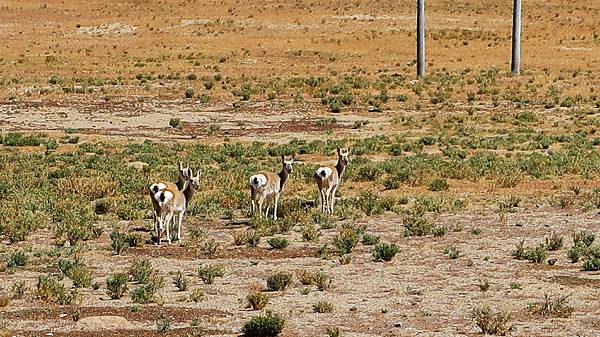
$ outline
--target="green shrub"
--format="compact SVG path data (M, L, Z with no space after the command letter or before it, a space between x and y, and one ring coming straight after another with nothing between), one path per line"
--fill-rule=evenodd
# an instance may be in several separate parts
M447 190L449 186L446 180L444 179L435 179L430 183L428 188L429 188L430 191L438 191Z
M275 313L275 314L268 310L266 313L256 316L252 317L249 321L245 323L242 329L242 333L247 337L273 337L279 335L283 329L285 320Z
M484 334L499 335L505 335L509 333L512 329L510 323L511 317L510 313L502 312L504 311L497 312L493 312L489 306L485 306L481 307L476 307L472 312L472 316L475 320L476 325L481 329Z
M195 289L191 291L190 296L190 300L194 302L198 303L202 301L204 297L204 292L200 289Z
M111 233L110 235L111 243L111 247L115 253L117 255L121 255L128 247L129 249L129 237L126 233L120 232L118 228L115 227Z
M204 283L208 284L212 284L213 283L215 278L218 277L222 277L224 273L224 269L222 265L218 264L214 265L200 266L198 269L198 276L202 279Z
M131 291L130 296L133 301L137 303L144 304L149 303L155 301L156 292L163 287L164 283L164 279L157 275L152 275L149 279L147 283L141 286L136 288Z
M166 315L164 311L161 311L158 318L156 322L156 328L158 333L166 334L170 329L171 327L171 319Z
M254 291L247 295L246 299L253 310L261 310L268 304L269 300L269 296L261 292L257 291Z
M334 239L334 244L338 250L338 254L341 256L351 253L358 243L360 239L360 234L356 228L344 227L340 232Z
M128 279L128 275L124 273L118 273L111 276L106 279L107 289L107 294L113 299L118 299L122 297L126 293L128 289L127 283Z
M595 235L586 231L577 231L572 234L572 237L574 242L574 246L578 246L589 247L593 243L595 239Z
M178 291L184 291L186 290L188 285L188 281L186 277L180 272L182 271L178 271L175 276L173 280L174 285L180 290Z
M24 251L20 250L15 250L8 254L5 258L6 267L9 268L23 267L27 264L29 257Z
M134 281L141 284L145 284L149 282L153 272L152 266L149 260L145 258L139 258L141 259L134 260L131 265L129 269L129 273Z
M586 271L596 271L600 270L600 258L594 257L595 256L590 256L585 259L583 263L583 270Z
M376 261L389 261L399 252L399 248L393 243L380 243L374 246L372 254Z
M563 237L553 232L550 237L545 238L546 242L546 249L549 251L555 251L561 249L563 245Z
M324 301L319 301L319 302L313 305L313 311L317 313L328 313L333 311L334 310L334 306L330 302Z
M129 247L143 247L146 241L146 236L142 233L129 233L127 237L127 242Z
M272 249L282 249L288 246L289 245L289 241L286 239L282 237L274 237L267 240L268 244L270 245Z
M292 275L288 273L284 272L280 272L272 275L268 277L267 282L267 289L271 291L281 291L283 290L291 283L292 279Z
M560 317L564 318L569 317L574 310L571 306L568 305L568 296L559 296L554 300L549 294L544 294L544 297L542 301L536 303L532 303L528 304L528 310L533 313L537 315L544 316L549 316Z
M378 236L376 236L365 233L364 235L363 233L362 243L365 245L374 245L380 242L380 237Z
M13 284L11 289L12 291L12 299L22 299L28 289L28 288L25 281L18 281Z
M181 122L182 121L178 118L172 118L169 120L169 124L172 128L176 128L180 126Z
M76 300L77 296L77 292L75 289L70 292L67 292L64 285L58 282L56 279L49 275L39 275L37 281L37 296L41 299L47 302L53 303L57 303L63 305L67 305L72 304Z
M446 255L451 259L456 259L460 256L460 252L456 247L452 246L445 248L444 253Z
M320 271L320 272L314 274L312 278L314 283L320 291L324 291L329 288L331 287L332 281L330 277L324 272Z

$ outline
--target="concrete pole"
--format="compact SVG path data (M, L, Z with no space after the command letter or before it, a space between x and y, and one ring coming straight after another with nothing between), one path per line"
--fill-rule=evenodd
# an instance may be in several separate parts
M513 15L512 45L512 61L511 68L513 75L518 76L520 75L520 62L521 46L520 48L521 40L521 0L514 0Z
M425 0L417 0L417 75L421 78L425 76Z

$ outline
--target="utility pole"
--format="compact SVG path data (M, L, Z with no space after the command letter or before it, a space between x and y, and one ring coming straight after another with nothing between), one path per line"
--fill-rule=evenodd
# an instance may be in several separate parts
M425 0L417 0L417 74L419 78L425 77ZM519 1L521 0L514 0Z
M521 46L520 48L521 40L521 0L514 0L513 15L512 45L512 61L511 68L513 75L518 76L520 75L520 62Z

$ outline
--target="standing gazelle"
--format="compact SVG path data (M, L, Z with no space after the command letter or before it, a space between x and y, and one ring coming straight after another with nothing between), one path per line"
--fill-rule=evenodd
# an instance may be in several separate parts
M333 213L334 209L335 194L341 182L342 177L349 162L349 149L340 149L338 146L337 150L338 156L338 163L334 166L323 166L318 168L315 173L314 176L316 182L320 193L321 200L322 212L327 213Z
M200 188L200 177L202 171L198 170L196 176L194 176L191 169L189 169L189 183L185 189L183 190L183 194L185 198L185 207L184 212L188 206L194 195ZM182 223L181 218L178 222L177 231L177 239L181 244L181 233ZM184 215L179 216L182 217Z
M183 191L185 183L190 180L191 172L189 168L189 164L184 168L182 163L180 160L178 170L179 174L178 180L174 183L165 181L159 181L152 184L149 188L149 192L152 202L153 209L154 213L153 232L156 228L160 215L160 208L158 204L158 201L154 199L155 194L159 192L168 188Z
M259 216L262 216L262 207L266 198L273 197L274 203L273 219L277 220L277 210L279 198L290 175L293 171L293 158L286 158L283 154L281 158L283 166L281 171L277 174L265 171L260 171L250 176L249 183L249 187L251 192L252 206L252 213L255 214L257 206L259 212ZM268 217L268 207L264 217Z
M157 201L159 208L159 214L157 234L158 242L159 246L161 244L162 234L162 229L166 229L167 242L171 245L171 237L170 230L171 224L174 219L175 214L177 214L178 228L180 229L186 207L186 198L183 192L177 189L167 188L158 192L154 196L154 200ZM186 181L184 185L184 191L189 187L189 181Z

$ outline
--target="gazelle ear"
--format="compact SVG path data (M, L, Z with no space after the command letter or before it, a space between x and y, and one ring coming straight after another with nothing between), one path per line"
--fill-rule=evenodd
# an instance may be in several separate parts
M285 156L283 153L281 156L281 160L284 161L285 161Z
M183 164L180 160L179 163L179 170L183 171Z
M196 178L200 178L201 174L201 170L198 170L197 173Z
M186 170L188 177L188 179L192 177L193 176L193 172L189 167L188 165L188 168Z
M341 152L341 150L339 146L337 148L337 153L340 154Z

